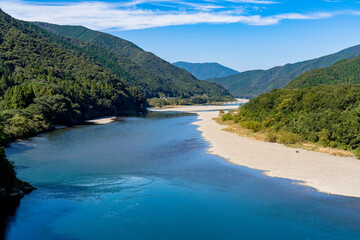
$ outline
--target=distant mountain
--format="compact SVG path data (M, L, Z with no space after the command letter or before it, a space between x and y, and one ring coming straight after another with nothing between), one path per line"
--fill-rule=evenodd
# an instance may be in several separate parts
M360 56L350 59L343 60L336 63L327 68L317 69L312 70L305 73L300 76L289 83L285 88L307 88L322 85L332 85L355 84L360 84Z
M79 26L63 26L45 23L35 22L36 25L48 31L69 38L66 40L84 49L84 42L92 44L86 46L85 52L90 55L113 72L118 75L117 70L121 68L120 75L124 73L129 77L127 82L131 85L137 87L146 94L147 97L156 97L163 96L188 98L192 96L203 95L216 98L227 97L231 97L230 93L218 84L199 80L186 71L171 64L151 53L143 50L139 47L132 43L123 39L104 33L92 30Z
M218 63L192 63L180 61L172 64L178 67L186 70L196 77L197 78L201 80L206 80L208 79L225 77L232 75L240 73L239 72L230 68L224 66Z
M217 78L208 80L217 83L228 89L233 96L238 97L244 97L251 98L265 92L268 92L275 88L279 89L284 87L291 81L305 72L315 69L328 67L338 61L345 59L350 59L360 54L360 45L351 47L336 53L315 59L277 67L272 68L268 70L259 70L247 71L234 75L222 78Z

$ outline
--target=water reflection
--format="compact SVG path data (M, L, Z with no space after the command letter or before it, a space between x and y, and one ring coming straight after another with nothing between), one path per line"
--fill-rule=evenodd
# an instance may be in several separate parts
M0 239L5 239L7 234L7 229L8 225L12 224L15 215L20 202L14 201L16 202L0 201Z

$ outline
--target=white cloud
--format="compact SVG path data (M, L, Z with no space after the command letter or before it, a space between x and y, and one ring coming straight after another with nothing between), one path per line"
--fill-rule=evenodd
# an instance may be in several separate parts
M304 14L292 13L280 14L273 16L276 18L280 20L286 19L289 20L301 20L320 19L329 18L335 15L333 14L335 13L317 12L319 13Z
M30 21L40 21L66 25L82 25L96 30L115 29L120 30L141 29L166 26L205 23L221 24L232 23L241 23L251 25L271 25L276 24L283 20L296 20L329 18L335 15L344 14L359 15L359 12L349 11L345 12L325 13L327 12L302 14L296 13L287 13L269 16L253 15L245 15L241 8L236 11L231 11L227 10L221 11L211 11L211 9L221 9L221 6L209 4L203 5L196 4L191 11L175 9L166 11L142 9L134 6L145 2L145 0L135 0L125 3L85 2L62 3L52 4L51 3L27 2L19 0L1 0L0 6L4 11L19 19ZM238 2L272 2L270 1L248 0L231 0ZM169 0L154 0L151 2L161 2L165 3ZM183 4L182 0L176 3Z
M322 1L333 3L338 3L342 1L334 0L324 0Z
M275 4L279 2L264 0L225 0L229 2L240 3L245 3L260 4Z

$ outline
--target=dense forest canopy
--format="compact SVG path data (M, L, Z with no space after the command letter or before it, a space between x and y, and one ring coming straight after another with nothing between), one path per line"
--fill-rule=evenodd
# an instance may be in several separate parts
M279 89L283 88L291 81L302 74L311 70L328 67L341 60L354 58L360 54L360 45L351 47L334 54L329 55L315 59L277 67L272 68L268 70L259 70L247 71L234 75L222 78L211 79L209 80L217 83L228 89L233 96L238 97L252 98L257 96L262 93L269 92L274 88Z
M240 108L238 113L234 115L230 114L224 115L223 120L233 119L244 127L257 131L263 129L276 138L276 133L292 133L296 135L285 135L289 138L295 138L300 140L318 143L324 146L359 152L360 140L360 85L345 84L338 86L323 85L311 88L274 90L269 93L262 94L256 98L252 99L246 104Z
M14 19L3 12L0 12L0 68L0 119L4 135L2 137L4 142L20 137L30 136L40 132L52 129L55 124L72 125L87 119L105 115L132 113L146 110L146 100L144 96L138 89L131 87L120 78L99 64L90 56L77 50L76 46L72 47L65 47L61 44L55 44L43 34L39 33L34 25Z
M70 37L73 39L65 38L72 43L76 39L92 44L86 46L88 54L94 57L102 64L116 74L118 73L117 69L121 68L132 78L127 81L130 85L137 87L146 94L148 98L157 97L174 97L179 98L202 97L211 101L218 100L224 100L232 98L229 92L217 84L199 80L186 71L175 66L169 63L149 52L143 50L131 42L122 39L108 34L92 30L79 26L61 26L52 24L36 22L35 24L48 31L66 37ZM98 54L101 48L102 53ZM98 48L96 50L95 44Z

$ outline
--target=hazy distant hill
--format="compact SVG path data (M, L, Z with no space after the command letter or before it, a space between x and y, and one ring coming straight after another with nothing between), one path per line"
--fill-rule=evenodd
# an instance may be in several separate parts
M45 23L36 22L35 24L46 30L65 37L69 37L90 43L110 52L105 54L111 55L112 61L109 61L110 57L98 57L98 53L92 48L87 53L91 55L114 72L114 68L120 67L132 77L133 81L128 83L137 87L146 93L147 97L157 97L163 95L171 97L187 97L199 95L206 95L210 97L227 97L231 94L218 84L198 80L188 72L169 63L149 52L144 51L139 47L132 43L123 39L101 32L91 30L81 26L63 26Z
M224 66L218 63L192 63L180 61L172 64L178 67L186 70L199 79L202 80L210 79L215 78L225 77L239 73L239 72L230 68Z
M254 97L262 93L270 91L275 88L282 88L295 78L308 71L315 69L328 67L338 61L352 58L360 54L360 45L351 47L336 53L315 59L277 67L272 68L268 70L259 70L247 71L234 75L222 78L217 78L208 80L218 83L230 91L233 96L238 97Z

